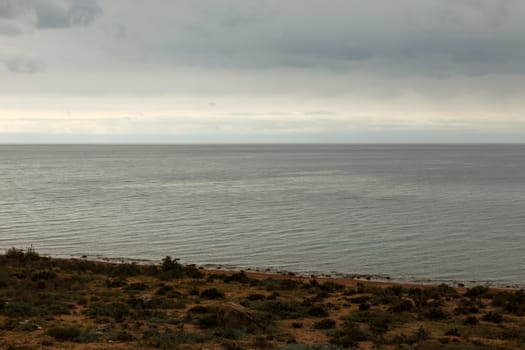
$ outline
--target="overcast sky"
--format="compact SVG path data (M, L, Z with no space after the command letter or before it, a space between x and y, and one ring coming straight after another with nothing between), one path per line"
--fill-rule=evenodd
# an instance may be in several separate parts
M317 0L0 0L0 142L525 142L525 0Z

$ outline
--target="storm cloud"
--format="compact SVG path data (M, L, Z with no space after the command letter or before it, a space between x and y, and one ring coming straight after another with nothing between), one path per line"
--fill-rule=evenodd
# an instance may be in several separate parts
M202 139L240 139L242 135L294 135L308 141L308 135L323 135L323 141L337 134L338 142L366 139L367 132L385 136L391 131L398 135L443 135L443 141L454 130L455 134L479 133L481 141L492 132L502 135L502 140L525 140L524 100L525 96L525 2L516 0L401 0L395 1L321 0L205 0L199 1L171 0L0 0L0 79L0 133L26 133L43 130L51 135L73 134L134 135L162 135L164 141L184 139L184 135L208 135Z

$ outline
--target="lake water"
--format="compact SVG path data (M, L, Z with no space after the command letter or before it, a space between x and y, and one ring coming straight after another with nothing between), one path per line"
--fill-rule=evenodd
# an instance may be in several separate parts
M56 256L82 256L157 260L168 254L186 263L211 264L244 268L268 268L295 271L389 276L396 280L490 282L499 285L525 285L525 145L153 145L149 146L81 145L1 145L0 150L0 249L34 246L39 252Z

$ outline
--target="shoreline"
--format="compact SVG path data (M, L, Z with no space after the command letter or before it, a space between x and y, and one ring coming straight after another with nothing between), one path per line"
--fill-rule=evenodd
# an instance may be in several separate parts
M241 267L233 265L223 264L198 264L183 262L179 262L183 265L193 265L204 271L209 272L217 271L227 273L231 273L246 272L244 273L270 277L296 277L306 279L310 278L343 281L350 281L379 284L410 286L416 287L421 286L434 286L443 284L455 288L471 288L477 286L482 286L497 290L516 290L525 289L525 283L516 283L500 282L488 280L473 280L465 281L461 280L439 279L427 279L411 277L393 277L386 275L331 272L331 273L316 271L301 272L282 269L262 267ZM133 263L141 265L161 265L161 259L156 260L132 258L120 257L108 257L100 255L75 255L65 256L41 255L52 259L56 258L61 259L75 259L107 263L114 263L118 264Z
M383 349L394 350L402 348L418 349L485 350L496 348L520 349L525 342L525 292L477 286L472 288L439 284L420 284L327 276L300 275L288 272L238 270L198 267L166 257L161 262L97 259L48 257L32 249L22 250L12 248L0 257L0 348L21 350L54 349L83 350L104 350L109 347L122 350L154 349L267 350Z

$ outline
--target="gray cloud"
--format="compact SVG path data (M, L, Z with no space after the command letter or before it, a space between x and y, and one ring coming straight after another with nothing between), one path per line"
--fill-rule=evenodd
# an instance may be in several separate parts
M64 28L78 26L85 26L91 23L95 17L101 14L102 10L96 0L0 0L0 34L9 35L15 35L30 32L36 29L55 28Z
M455 128L491 133L497 125L501 133L522 131L525 125L523 100L525 95L525 0L285 0L0 0L0 128L12 132L82 133L111 135L175 134L243 135L321 133L328 135L347 129L357 133L373 130L386 137L392 129L450 131ZM138 120L117 119L121 115L138 115ZM56 30L56 28L84 27L80 30ZM58 116L66 116L66 120L44 119ZM79 118L68 122L69 114ZM31 115L31 122L19 119Z
M35 74L41 72L45 69L45 65L42 63L34 60L30 60L21 58L12 58L3 60L4 65L9 72L23 74Z
M152 58L171 59L180 64L227 67L231 68L314 67L333 69L379 69L384 71L409 72L484 74L495 72L507 72L524 71L525 47L525 2L509 0L455 0L425 1L417 0L377 1L335 0L328 2L308 0L270 1L219 1L201 1L198 5L188 5L187 1L166 2L153 1L150 9L140 8L148 19L153 11L161 9L153 23L144 23L131 46L139 44L136 48Z

